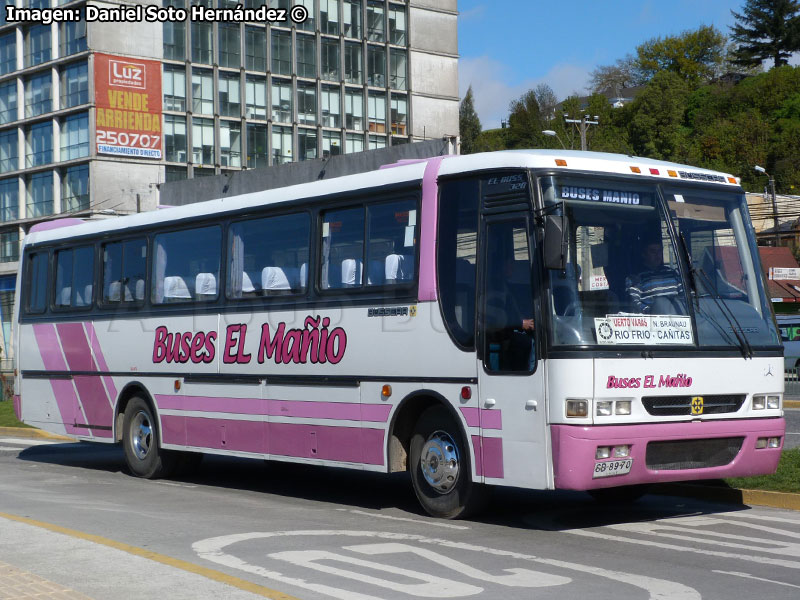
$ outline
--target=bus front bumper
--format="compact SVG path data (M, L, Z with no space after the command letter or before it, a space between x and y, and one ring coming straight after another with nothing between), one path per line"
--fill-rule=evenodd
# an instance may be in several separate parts
M774 473L777 468L785 437L785 420L781 418L600 426L551 425L555 489L585 490L637 484L748 476ZM614 456L616 447L622 455L627 445L627 456ZM775 442L778 437L777 447L756 447ZM609 458L597 458L607 453Z

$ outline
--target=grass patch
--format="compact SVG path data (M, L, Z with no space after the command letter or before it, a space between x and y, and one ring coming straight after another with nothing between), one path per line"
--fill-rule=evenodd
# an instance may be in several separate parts
M782 451L777 471L774 475L768 475L740 478L734 478L726 479L725 482L731 487L742 489L764 490L771 491L800 493L800 447Z
M14 413L13 402L9 400L0 400L0 427L31 427L18 421Z

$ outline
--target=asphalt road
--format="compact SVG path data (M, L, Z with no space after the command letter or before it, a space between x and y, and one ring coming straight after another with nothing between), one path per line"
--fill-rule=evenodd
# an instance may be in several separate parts
M48 443L0 438L0 589L2 593L3 563L68 587L91 598L284 598L357 600L435 598L520 599L559 598L691 600L702 598L730 600L760 598L796 600L800 595L800 513L776 509L739 507L650 494L631 506L600 506L582 493L499 491L487 511L478 521L436 521L421 514L406 477L216 457L207 458L198 474L168 481L145 481L125 475L120 448L76 443Z

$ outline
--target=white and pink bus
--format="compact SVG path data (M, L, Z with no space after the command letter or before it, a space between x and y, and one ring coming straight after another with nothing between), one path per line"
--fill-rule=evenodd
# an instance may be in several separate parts
M165 477L172 468L207 453L391 472L408 470L419 502L434 517L459 517L475 508L489 486L581 490L608 497L633 497L651 483L770 473L776 469L785 433L781 343L767 296L744 194L735 177L702 169L621 155L534 150L435 158L387 166L378 171L101 221L56 221L34 228L25 239L16 313L17 413L25 423L82 440L122 444L130 472L146 478Z

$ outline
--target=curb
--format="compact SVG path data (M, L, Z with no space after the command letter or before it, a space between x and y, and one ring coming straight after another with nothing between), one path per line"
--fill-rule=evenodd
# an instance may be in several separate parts
M652 493L673 496L680 496L709 501L745 505L761 506L800 511L800 494L759 490L751 490L702 485L674 483L670 484L659 484L653 488Z
M784 408L800 408L800 400L785 400L784 398Z
M24 438L40 438L67 441L75 441L74 438L53 434L36 428L18 427L0 427L0 435L12 436Z

